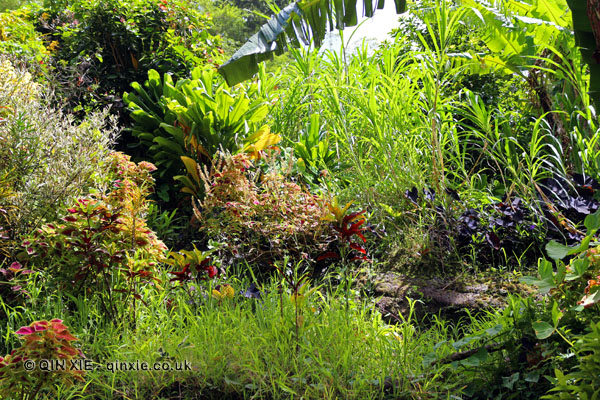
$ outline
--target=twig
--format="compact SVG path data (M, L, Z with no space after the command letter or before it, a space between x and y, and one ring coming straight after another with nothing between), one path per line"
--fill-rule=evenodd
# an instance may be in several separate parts
M433 361L430 365L431 366L438 364L442 364L442 365L457 361L460 361L466 359L480 351L481 348L477 348L466 351L453 353L441 359ZM482 347L489 353L496 352L504 349L507 343L497 343L493 344L489 344Z

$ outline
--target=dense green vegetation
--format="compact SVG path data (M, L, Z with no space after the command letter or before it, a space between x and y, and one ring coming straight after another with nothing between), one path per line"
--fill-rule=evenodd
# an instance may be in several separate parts
M598 354L600 350L600 166L595 61L577 45L588 42L581 28L582 11L564 1L428 1L396 5L402 13L392 38L370 53L364 45L354 54L301 46L300 26L318 42L328 29L356 25L356 13L337 4L306 2L256 6L247 1L111 0L0 2L0 76L0 355L0 399L54 399L337 398L592 399L600 394ZM274 63L258 63L284 48L288 54ZM268 25L261 15L278 14Z

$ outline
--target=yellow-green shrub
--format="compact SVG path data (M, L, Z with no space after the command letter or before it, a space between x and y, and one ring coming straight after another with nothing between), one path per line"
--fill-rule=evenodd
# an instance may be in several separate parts
M107 112L91 114L80 122L75 122L73 118L45 105L46 89L33 81L31 74L24 70L15 67L5 59L0 59L0 175L3 193L0 199L0 209L4 210L1 220L3 240L15 240L39 226L46 220L53 220L61 207L72 202L74 198L87 194L91 187L101 188L107 184L106 167L111 146L117 133L113 120L107 118Z
M40 33L36 31L33 22L34 12L27 8L21 8L21 9L8 12L0 13L0 54L9 55L14 58L41 63L45 63L51 52L42 38Z

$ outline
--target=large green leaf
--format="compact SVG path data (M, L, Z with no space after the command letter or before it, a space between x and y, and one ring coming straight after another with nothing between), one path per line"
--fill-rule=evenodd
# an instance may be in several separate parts
M543 321L536 321L532 323L532 326L538 339L545 339L551 336L554 332L555 328L547 322Z
M356 9L358 0L303 0L289 5L274 16L254 35L224 64L219 68L219 72L223 75L230 86L251 78L258 70L258 63L272 57L272 53L283 53L286 39L297 45L299 42L310 43L309 38L313 41L316 47L320 46L328 30L333 30L334 25L337 29L343 29L347 26L354 26L359 22ZM363 0L363 14L370 17L374 14L374 0ZM397 14L404 12L406 8L406 0L394 0ZM379 9L383 8L385 0L378 0L375 6Z
M262 26L259 32L254 35L224 64L220 66L219 71L225 78L227 82L230 86L248 79L258 72L258 63L272 57L272 52L283 52L283 40L287 34L292 33L296 39L306 42L306 38L303 32L296 31L303 28L294 25L294 17L297 17L303 13L298 3L292 3L286 7Z

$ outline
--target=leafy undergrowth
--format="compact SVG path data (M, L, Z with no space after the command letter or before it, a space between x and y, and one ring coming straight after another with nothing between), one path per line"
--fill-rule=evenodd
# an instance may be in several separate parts
M457 398L476 399L597 398L600 348L600 242L599 127L585 63L575 46L570 20L551 2L484 5L468 0L459 5L440 0L416 5L396 39L369 56L366 46L353 57L314 50L291 50L294 62L273 75L262 65L252 83L230 87L214 68L221 54L210 18L181 0L56 0L0 15L0 124L0 356L0 397L10 399L169 399L222 398L282 399ZM120 144L134 155L111 153L117 131L124 130ZM88 112L109 104L123 119ZM499 52L498 38L503 38L516 53ZM116 126L127 122L122 96L135 126ZM59 103L61 113L48 107Z
M432 352L434 344L452 337L458 338L458 331L451 325L439 324L426 331L420 331L417 321L409 317L402 324L387 325L369 303L351 297L349 309L344 308L345 293L331 288L292 297L287 289L280 295L279 282L273 281L259 290L243 281L230 281L232 289L229 295L219 296L210 286L196 304L184 296L157 295L146 289L142 296L149 300L148 306L137 311L137 326L106 323L99 305L81 298L71 304L71 311L67 313L57 297L50 302L40 298L31 298L37 309L9 309L10 326L22 326L29 320L45 315L66 314L64 322L79 340L82 351L94 365L94 370L85 372L86 386L60 387L57 393L47 393L48 398L182 399L207 398L316 398L437 398L460 392L460 388L452 384L440 389L437 382L443 374L446 380L453 373L445 365L432 369L423 367L424 356ZM156 362L168 364L183 371L119 371L122 362L128 367L144 362L152 367ZM451 349L447 346L436 350L441 357ZM110 362L119 362L111 370L106 366ZM303 317L297 320L296 304ZM9 342L16 340L9 333ZM37 398L44 398L42 391Z

